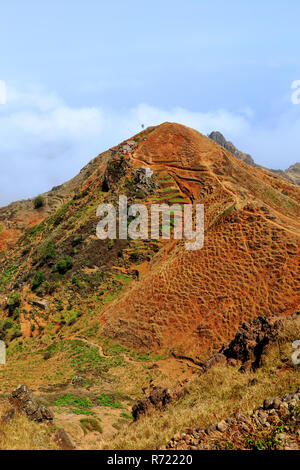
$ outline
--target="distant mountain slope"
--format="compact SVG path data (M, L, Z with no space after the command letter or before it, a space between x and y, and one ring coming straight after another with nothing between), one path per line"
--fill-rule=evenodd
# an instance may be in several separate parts
M91 161L81 170L79 174L67 182L59 186L54 187L49 191L40 195L43 200L43 205L39 208L35 210L34 203L35 198L14 202L4 207L0 207L0 251L12 246L24 232L27 229L39 223L47 217L54 213L67 201L76 194L83 183L93 172L97 166L97 157Z
M252 157L248 154L242 152L236 148L232 142L227 141L221 132L217 131L213 131L207 136L211 139L223 147L228 150L236 157L240 159L246 163L253 166L257 166L263 169L265 168L255 164L255 162ZM269 169L270 172L277 174L291 182L297 185L300 185L300 164L299 162L293 165L292 165L286 170L279 170Z
M230 151L234 156L240 159L246 163L250 165L254 165L255 163L251 155L242 152L236 148L232 142L226 140L222 133L218 131L212 131L208 136L209 138L213 140L219 145Z
M295 184L300 186L300 162L290 166L287 170L269 170L274 173L279 175L287 179Z

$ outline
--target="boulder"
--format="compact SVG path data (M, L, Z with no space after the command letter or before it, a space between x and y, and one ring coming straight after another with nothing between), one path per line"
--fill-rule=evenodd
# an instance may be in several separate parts
M49 306L49 302L46 300L36 299L32 301L32 304L43 310L47 310Z
M70 439L68 435L64 429L60 428L61 429L57 430L53 438L54 442L63 450L74 450L75 448L75 446Z
M54 417L51 411L47 408L36 401L32 394L29 390L26 385L20 385L13 391L9 397L9 401L12 406L25 413L29 419L39 422L47 422L52 421Z

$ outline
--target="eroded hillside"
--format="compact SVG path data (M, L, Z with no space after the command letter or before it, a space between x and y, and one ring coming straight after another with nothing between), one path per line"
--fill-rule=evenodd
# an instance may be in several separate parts
M3 250L1 265L2 324L3 338L9 340L22 336L65 337L93 326L98 338L107 338L135 350L185 354L204 359L232 336L232 332L242 320L252 320L257 315L278 315L291 313L299 307L299 241L300 189L281 178L250 166L234 157L231 153L196 131L177 124L165 123L155 128L151 128L97 157L73 180L57 191L64 191L63 204L56 212L41 213L42 220L25 231L12 250ZM117 204L119 195L127 195L128 203L141 202L149 207L150 203L203 203L205 208L205 246L200 251L188 251L181 240L99 240L96 236L96 208L101 202ZM154 172L149 178L144 176L146 167ZM54 201L45 206L55 208ZM1 209L7 215L8 209Z

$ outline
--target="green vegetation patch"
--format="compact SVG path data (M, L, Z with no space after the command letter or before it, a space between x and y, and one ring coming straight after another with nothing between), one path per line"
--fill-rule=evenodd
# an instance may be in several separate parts
M55 405L56 406L60 408L65 407L63 408L68 408L75 414L82 414L87 415L92 414L91 408L92 406L92 402L90 398L86 397L81 397L68 393L64 395L62 395L56 399L54 403Z
M100 356L98 348L87 344L80 340L75 339L73 340L65 340L54 343L47 348L45 352L49 352L51 357L61 354L66 355L69 359L71 365L76 373L84 373L89 372L99 374L109 371L110 368L124 365L124 362L122 358L118 356L111 358Z
M13 277L17 271L19 267L19 265L10 265L3 270L0 276L0 292L3 293L6 289L8 285L11 281Z
M59 274L64 275L68 270L72 269L73 265L73 259L69 256L67 256L59 260L55 266L52 271L53 273L58 272Z
M112 396L109 395L105 393L100 394L102 395L97 396L97 402L100 406L104 407L117 408L121 408L121 406L119 402Z
M38 252L38 256L41 261L46 262L55 259L56 255L56 251L52 241L48 241L43 244Z
M36 272L33 277L32 282L31 288L33 291L37 289L40 285L41 286L46 279L46 277L44 273L42 272Z

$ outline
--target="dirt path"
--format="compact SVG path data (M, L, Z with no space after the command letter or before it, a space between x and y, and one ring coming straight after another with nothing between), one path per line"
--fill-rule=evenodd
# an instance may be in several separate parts
M105 354L102 346L93 342L87 340L85 337L81 336L72 336L65 339L78 339L90 346L98 348L99 356L101 357L110 358L114 358L115 356ZM125 361L129 363L138 364L139 362L140 361L136 361L125 354L123 352L122 356Z

